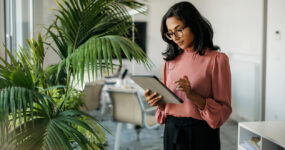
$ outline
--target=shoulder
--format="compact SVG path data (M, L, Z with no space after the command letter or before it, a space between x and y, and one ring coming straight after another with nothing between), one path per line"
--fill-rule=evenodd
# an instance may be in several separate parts
M214 61L223 61L221 62L226 61L228 62L229 60L228 56L224 53L216 50L207 50L205 54L205 56L210 57L210 59L212 59Z

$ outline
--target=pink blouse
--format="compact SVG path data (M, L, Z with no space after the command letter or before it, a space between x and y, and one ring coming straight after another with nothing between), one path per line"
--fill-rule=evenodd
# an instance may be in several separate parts
M185 51L180 55L173 60L165 62L164 71L164 84L170 89L179 97L184 101L182 104L166 104L163 110L157 107L156 114L156 118L158 123L163 124L168 114L169 115L180 117L191 117L200 120L205 120L211 128L217 128L221 126L229 117L232 111L231 104L231 76L229 63L229 59L224 53L216 51L211 51L207 50L203 56L201 56L195 52L189 52ZM198 94L206 99L206 104L204 109L200 110L191 100L187 98L183 91L176 91L176 87L174 82L185 75L187 75L191 85L192 90Z

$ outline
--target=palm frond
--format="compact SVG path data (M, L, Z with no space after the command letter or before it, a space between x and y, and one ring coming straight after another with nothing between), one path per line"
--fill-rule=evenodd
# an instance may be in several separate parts
M56 10L58 13L57 18L51 26L47 29L47 33L50 35L57 46L58 49L54 49L60 57L67 57L67 43L73 43L75 48L77 48L82 44L86 42L90 38L96 36L98 37L106 35L118 35L125 36L129 33L132 26L132 22L131 17L128 13L124 6L126 5L132 8L138 8L144 5L135 1L109 0L91 0L87 1L83 0L64 0L62 4L56 1L60 9Z
M128 39L120 36L110 35L102 37L92 38L90 39L76 50L71 56L66 59L62 61L57 65L58 71L62 69L66 64L67 60L68 61L72 62L73 72L73 76L77 78L77 80L82 82L83 85L85 70L89 75L91 71L94 79L94 71L97 79L97 71L99 71L101 76L103 75L103 67L107 68L107 72L111 71L113 67L112 59L116 57L119 61L120 65L122 65L122 59L121 54L124 53L130 61L133 59L138 63L143 63L146 68L151 68L152 64L147 57L140 47ZM55 68L52 70L55 71ZM109 66L110 63L110 68Z
M34 118L33 114L33 110L32 112L34 106L33 102L34 102L32 95L33 95L33 91L30 91L32 90L21 87L10 87L8 88L2 89L0 93L0 111L1 109L0 118L0 125L1 129L0 131L2 135L7 135L9 128L10 125L9 116L12 116L12 121L11 126L12 124L14 129L15 129L17 125L17 121L19 121L21 125L23 120L25 126L27 120L30 120ZM26 114L27 110L31 111L31 116L27 116ZM6 136L1 136L0 138L3 142L5 137Z
M45 149L72 149L70 139L72 139L83 149L94 149L94 146L98 148L98 147L103 145L101 139L105 139L102 131L97 126L95 131L88 123L80 119L84 116L90 119L98 125L98 121L94 118L87 114L79 111L74 110L62 111L58 110L59 113L56 114L52 112L53 109L48 106L48 103L54 103L52 99L45 95L39 93L35 93L28 89L20 87L13 87L1 90L0 97L0 128L1 126L0 135L0 145L15 149L32 149L45 147ZM82 128L91 136L96 139L95 146L84 134L84 132L79 132L77 128ZM9 128L10 125L14 125L12 129ZM50 90L51 89L45 89L45 91ZM10 115L12 119L10 123ZM12 146L16 144L16 148Z
M6 49L6 53L7 52L9 57L12 61L13 63L12 65L10 64L2 58L0 56L0 58L4 64L5 65L1 65L0 63L0 78L4 81L3 85L4 83L6 86L2 86L3 88L7 87L7 84L10 86L14 86L23 87L30 89L32 89L34 88L33 81L30 68L28 67L26 63L19 63L16 58L12 55L10 51Z
M89 115L79 111L64 111L59 114L51 119L43 118L35 118L33 123L32 121L27 122L26 127L22 126L16 128L15 135L9 135L14 137L1 144L0 143L0 148L7 149L25 150L34 149L60 150L64 149L69 150L73 150L70 140L71 139L83 149L94 149L98 150L103 148L103 142L105 142L105 137L104 133L94 118L90 117ZM79 116L83 114L83 117ZM35 127L32 127L34 123Z
M72 150L72 147L69 141L68 135L67 137L59 126L58 128L58 124L56 120L56 119L49 120L45 118L38 118L34 120L34 122L30 121L27 123L27 127L22 130L21 130L19 126L15 131L17 135L9 135L15 137L8 140L8 141L4 143L2 148L20 150L40 149L55 150L61 150L63 149L68 150ZM36 128L34 126L35 124Z
M20 126L15 129L14 132L11 132L5 136L9 137L13 137L14 138L10 138L0 144L0 149L7 149L24 150L37 149L41 149L43 141L42 141L45 134L47 122L47 120L40 118L32 121L28 121L25 125L26 126L22 125ZM38 125L37 126L37 128L34 127L34 124Z

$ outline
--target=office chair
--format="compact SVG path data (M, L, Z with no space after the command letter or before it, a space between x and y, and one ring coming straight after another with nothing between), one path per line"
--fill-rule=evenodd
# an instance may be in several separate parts
M114 149L117 150L119 149L119 144L121 128L122 128L122 123L130 123L136 125L137 137L137 141L139 140L139 136L140 128L144 128L151 129L155 128L159 126L160 125L156 123L155 115L156 107L147 108L144 104L143 101L142 97L138 94L137 90L132 89L114 88L110 88L106 90L109 94L113 107L113 119L118 122L117 127L115 143Z
M81 110L86 111L99 109L100 98L102 89L104 84L104 81L103 81L99 80L101 81L97 81L86 83L84 89L83 93L84 95L82 99L85 104L85 107L81 108Z

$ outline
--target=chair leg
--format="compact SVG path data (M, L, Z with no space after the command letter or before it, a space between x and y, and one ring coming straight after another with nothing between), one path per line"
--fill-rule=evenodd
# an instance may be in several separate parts
M108 101L107 103L107 99L110 98L104 93L103 92L102 97L103 97L100 102L101 106L102 106L101 109L101 115L104 115L106 112L106 108Z
M119 150L120 146L120 135L122 128L122 123L118 122L120 123L117 123L116 135L114 147L114 150Z
M136 124L135 128L137 135L137 139L135 140L139 141L139 138L141 137L139 137L141 129L141 126L137 125Z

